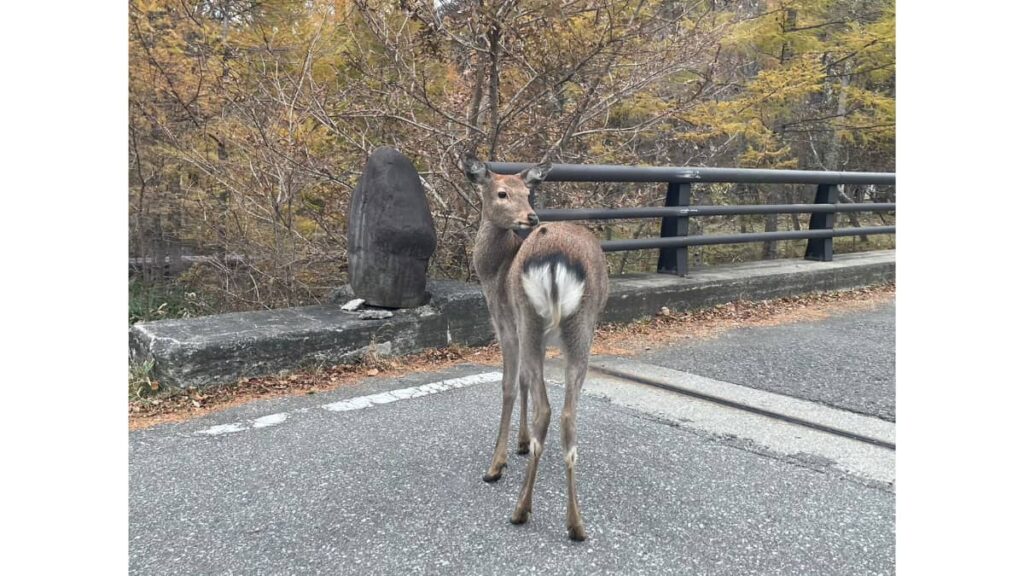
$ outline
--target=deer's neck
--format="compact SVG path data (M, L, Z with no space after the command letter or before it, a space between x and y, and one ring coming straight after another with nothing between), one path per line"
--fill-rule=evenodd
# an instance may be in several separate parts
M473 260L477 274L485 286L503 286L507 276L509 267L523 241L515 233L510 230L498 228L486 220L482 220L475 242Z

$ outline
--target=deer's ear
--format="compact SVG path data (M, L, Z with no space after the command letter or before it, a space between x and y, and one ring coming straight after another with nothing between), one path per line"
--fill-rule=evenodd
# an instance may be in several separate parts
M470 181L475 184L484 184L490 180L490 173L485 164L479 161L475 156L468 155L463 158L463 169L465 174Z
M547 176L552 166L549 161L545 161L544 163L534 166L523 171L519 175L527 186L535 186L541 183Z

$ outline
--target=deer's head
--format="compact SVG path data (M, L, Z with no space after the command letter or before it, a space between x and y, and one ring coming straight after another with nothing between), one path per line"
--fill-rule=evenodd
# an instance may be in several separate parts
M485 164L473 157L469 156L463 160L465 175L474 184L482 199L482 215L483 219L500 228L513 230L531 228L540 222L529 202L530 190L539 185L547 175L551 168L550 161L529 168L515 175L498 175L490 171Z

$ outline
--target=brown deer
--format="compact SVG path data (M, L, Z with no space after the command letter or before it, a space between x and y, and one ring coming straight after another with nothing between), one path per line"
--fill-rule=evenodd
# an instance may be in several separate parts
M526 523L531 512L533 488L551 416L543 373L545 343L559 342L565 357L565 398L561 418L562 447L567 468L568 492L567 527L570 538L581 542L586 536L576 493L575 468L577 457L576 424L577 405L586 373L597 319L607 300L608 279L606 262L598 240L584 227L565 223L541 223L529 202L530 191L543 181L551 167L550 163L539 164L516 175L496 175L474 157L464 158L464 171L482 197L481 221L474 248L473 263L482 284L489 312L503 356L502 405L498 436L491 464L483 479L489 483L499 479L507 462L507 442L518 380L521 402L517 453L530 453L527 472L511 522L515 524ZM531 428L526 428L527 397L532 395L534 408ZM524 241L514 231L535 228Z

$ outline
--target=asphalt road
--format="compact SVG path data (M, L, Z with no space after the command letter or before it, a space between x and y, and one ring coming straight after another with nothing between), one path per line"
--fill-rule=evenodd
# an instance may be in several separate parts
M482 482L497 428L499 392L491 367L462 366L442 374L417 374L401 379L374 379L327 394L256 402L189 422L130 433L130 572L140 574L893 574L895 486L849 473L827 458L811 453L788 453L767 436L819 434L821 444L853 442L795 428L788 432L750 415L738 434L723 434L686 415L696 401L685 397L650 398L631 392L636 385L597 381L581 401L579 420L580 456L578 468L582 512L590 537L585 543L571 543L564 532L565 480L558 434L561 387L549 386L555 413L536 488L533 514L526 526L508 523L526 463L512 452L506 476L492 485ZM809 371L774 367L772 374L805 397L812 396ZM808 337L828 335L843 347L862 350L859 329L840 330L819 325ZM745 370L727 371L728 358L722 352L714 370L694 369L695 373L744 385ZM885 309L828 320L847 327L884 325ZM791 351L798 327L767 328L762 336ZM839 386L826 397L830 405L866 406L860 398L843 399ZM712 354L716 342L733 344L732 336L694 346L693 358ZM735 362L754 363L743 347L732 345ZM711 416L731 408L701 405ZM859 374L886 370L858 365ZM767 357L769 344L764 343L755 358ZM860 363L879 360L859 355Z
M732 330L715 339L702 340L653 351L641 357L650 363L721 380L814 401L895 422L895 302L890 302L871 310L841 313L823 320L771 327L755 327Z

